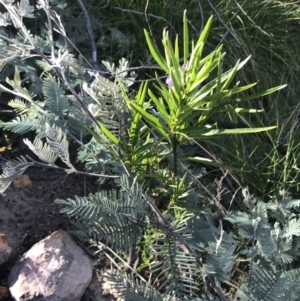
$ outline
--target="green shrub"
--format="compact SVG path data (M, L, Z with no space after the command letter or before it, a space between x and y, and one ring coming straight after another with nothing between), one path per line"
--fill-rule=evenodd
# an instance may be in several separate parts
M221 46L209 53L204 51L212 21L211 17L196 42L191 42L186 14L184 12L182 46L177 37L173 46L167 31L163 33L164 56L157 49L149 33L145 31L146 40L153 58L168 76L165 84L158 76L153 87L149 88L147 83L142 83L133 97L129 91L135 75L128 72L126 60L121 60L118 69L107 62L105 67L114 73L115 82L103 77L103 71L89 71L69 48L67 33L58 16L48 6L48 1L38 1L47 18L47 36L32 35L22 18L31 18L36 11L26 0L21 0L17 7L10 1L0 0L9 14L1 15L0 19L7 27L11 17L13 28L6 29L15 37L11 38L4 34L0 36L4 41L1 64L3 70L14 68L14 77L0 84L0 90L18 97L9 103L18 116L11 121L0 123L1 127L21 135L30 131L35 133L34 141L24 138L24 142L38 159L26 155L6 162L0 180L0 191L4 192L12 180L32 165L58 167L68 173L77 173L99 178L101 183L106 182L109 189L100 188L97 193L71 199L55 201L63 205L62 211L71 217L76 228L75 234L93 239L98 247L105 246L104 252L121 271L113 271L109 276L122 296L130 300L297 300L300 272L296 265L300 231L298 212L300 201L288 197L285 192L273 200L265 202L250 195L247 189L243 191L244 198L240 206L232 205L234 197L228 205L216 199L212 200L199 197L197 175L192 162L200 162L227 169L222 162L194 155L202 141L214 146L216 137L221 136L264 132L275 127L222 128L210 119L216 114L225 113L230 116L245 113L258 115L260 110L239 107L239 104L279 90L280 86L257 93L252 93L253 84L235 82L237 73L247 61L237 62L229 71L223 71L225 57ZM81 171L70 157L69 141L77 143L77 159L85 165ZM201 203L201 208L191 210L187 202L192 198ZM242 269L246 271L246 277L235 285L236 273ZM33 83L38 77L43 86L35 92ZM37 67L31 66L33 57ZM160 205L153 200L158 196ZM28 80L26 71L32 75ZM190 153L184 152L191 147Z

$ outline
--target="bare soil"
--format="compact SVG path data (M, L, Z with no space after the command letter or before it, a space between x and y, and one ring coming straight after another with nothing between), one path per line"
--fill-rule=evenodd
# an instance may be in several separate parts
M27 179L32 182L31 187L22 187L22 183L15 183L16 185L11 184L4 194L0 196L0 232L5 233L8 244L12 249L12 255L9 262L0 265L0 287L5 288L8 274L12 266L21 255L32 247L36 243L58 229L68 230L70 227L69 222L67 217L59 212L60 206L54 203L55 198L67 199L65 198L71 198L75 195L84 196L84 182L82 176L74 175L67 175L64 171L31 167L26 171ZM12 300L10 296L6 298L0 296L0 300L7 301ZM28 185L28 181L24 185Z

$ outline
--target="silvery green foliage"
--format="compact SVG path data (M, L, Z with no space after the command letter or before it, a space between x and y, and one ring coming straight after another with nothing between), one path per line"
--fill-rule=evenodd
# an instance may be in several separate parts
M130 68L129 63L125 58L123 58L118 62L118 66L114 66L116 65L107 61L102 61L102 63L111 74L116 76L117 80L122 83L125 87L128 87L132 85L137 76L135 72L129 72L128 69Z
M46 142L43 142L41 139L37 138L32 142L27 139L22 140L29 148L41 161L45 163L49 166L55 166L55 163L59 157L66 166L65 171L68 173L76 172L76 168L72 164L69 157L69 145L66 136L66 134L62 132L62 130L54 125L50 126L50 125L46 123L46 128L45 132L46 136ZM23 156L13 160L4 162L2 165L2 169L3 171L0 177L0 193L4 193L10 184L17 176L21 175L25 172L28 167L35 165L36 161L27 155L26 158Z
M142 234L146 221L146 217L149 211L149 206L143 195L141 187L136 182L130 183L124 175L121 179L121 190L103 190L85 197L76 197L72 199L65 200L57 199L57 203L64 205L62 211L76 218L79 228L78 235L90 236L95 240L100 241L104 239L110 242L110 246L114 249L121 250L127 249L133 244L137 243Z
M5 89L18 97L7 103L14 109L18 115L14 120L7 122L0 121L0 126L5 129L20 134L24 134L30 131L36 131L39 138L45 137L46 123L53 124L65 130L69 130L75 135L81 136L84 133L77 121L80 115L82 121L88 124L92 123L82 108L78 105L76 101L68 96L62 86L55 77L51 76L45 77L42 84L43 99L36 100L36 95L28 91L27 88L21 85L21 75L17 67L16 66L15 71L14 80L7 79L7 83L11 85L12 89ZM90 98L87 97L83 99L87 103L91 102Z
M94 75L94 79L90 85L86 83L83 84L83 89L95 102L88 104L88 109L93 116L98 119L118 137L124 137L126 134L126 127L128 120L129 116L129 112L126 101L124 99L120 87L116 82L112 82L96 73L91 73Z
M26 170L29 167L34 165L34 163L32 162L28 162L25 157L22 156L13 160L1 162L2 168L2 173L0 176L0 192L1 194L5 192L5 191L13 180L18 176L23 174Z
M225 218L236 225L237 234L241 244L244 242L244 246L243 254L251 260L251 268L247 283L244 283L237 292L238 300L254 301L259 300L298 300L300 292L298 284L300 279L300 270L297 268L293 269L291 264L296 262L298 257L300 229L299 214L299 210L300 200L292 199L286 192L282 192L271 201L266 203L252 197L244 190L245 203L249 210L248 213L236 211Z
M140 209L128 213L128 208L136 208L137 204L146 204L142 194L135 194L134 198L130 197L128 202L121 201L117 194L110 194L110 200L117 205L113 211L103 210L103 206L111 210L112 206L107 206L107 195L91 195L86 199L58 200L59 203L65 205L63 211L80 222L76 224L81 235L86 235L95 239L102 239L102 242L116 245L127 253L132 238L142 240L141 229L151 228L156 229L156 233L148 247L147 251L152 259L150 263L151 276L153 287L137 278L132 278L114 271L110 276L116 288L123 297L136 301L145 300L221 300L209 292L201 295L201 278L212 277L218 288L226 281L230 281L234 267L241 258L248 263L250 270L248 277L242 282L236 293L236 301L241 300L257 301L262 300L298 300L299 290L300 270L291 268L288 264L296 262L300 235L298 223L298 216L291 212L299 207L300 201L284 196L277 202L272 200L263 206L261 201L245 193L245 203L250 211L246 215L238 211L232 211L225 219L236 225L236 232L228 233L217 227L209 214L191 214L178 221L173 221L167 228L161 221L154 219L145 211L142 219L137 214ZM202 269L197 265L195 256L183 249L178 241L178 235L184 237L191 247L193 253L204 259ZM126 188L128 195L134 192L138 186L131 185L123 176L121 186ZM110 219L104 218L109 213L110 218L116 215L126 219L126 223L115 222L113 226ZM283 211L287 217L280 222L269 218ZM124 236L115 235L121 231L120 227L132 231ZM93 223L92 227L80 226L86 223ZM102 222L95 225L95 220Z
M109 143L101 133L95 123L101 122L116 136L126 141L126 126L132 119L122 93L133 82L134 74L127 72L128 62L121 59L119 68L110 63L103 63L121 85L102 77L96 72L86 72L86 66L77 58L64 33L74 26L74 42L86 42L80 23L73 19L64 1L50 1L62 16L70 16L69 22L62 25L62 18L51 15L56 32L60 33L53 49L49 32L49 24L42 24L38 35L34 35L24 27L23 18L32 18L33 14L40 16L47 1L39 1L39 11L34 11L27 0L18 1L0 0L10 14L0 14L0 72L1 90L15 96L8 103L18 116L9 122L0 121L1 127L21 135L30 132L35 132L35 140L23 139L25 143L38 159L22 156L13 160L2 162L2 173L0 177L0 194L5 191L13 179L35 164L55 167L58 159L62 161L66 172L77 172L69 154L69 144L71 140L81 144L76 158L83 163L87 173L103 173L107 171L114 175L122 175L119 181L114 181L114 189L105 190L83 197L76 196L72 199L57 200L63 207L62 211L71 217L79 235L99 241L123 254L127 254L130 248L137 249L148 239L144 247L149 259L147 263L151 276L148 280L119 272L113 272L109 277L118 291L126 300L139 301L153 300L174 301L192 300L199 301L218 301L217 289L222 289L226 282L231 281L233 272L241 259L245 260L250 272L247 279L242 282L236 292L236 300L266 301L277 300L283 301L298 300L300 274L299 269L291 268L297 259L300 242L300 229L298 209L300 202L283 195L266 203L244 192L246 211L235 211L215 221L207 210L193 214L183 214L178 218L165 214L166 224L161 217L153 214L148 197L136 180L129 179L121 162L110 149ZM229 233L222 229L225 222L233 224L233 231ZM70 88L76 88L82 103L78 103L75 93L70 93ZM95 134L91 139L82 124L93 130ZM208 277L214 285L215 291L206 288ZM44 58L32 55L35 49L40 50ZM65 77L58 76L52 69L57 68ZM95 24L101 28L102 24L95 20ZM117 30L113 34L122 38Z
M251 301L264 300L268 301L295 300L299 300L299 294L300 292L299 287L300 269L293 269L289 270L281 269L274 269L274 267L266 265L262 265L258 262L253 264L250 276L247 284L243 284L238 291L236 300Z
M87 72L84 65L80 65L73 51L73 47L68 38L64 36L65 30L60 17L53 11L48 10L48 1L39 1L38 10L34 12L34 7L26 0L20 2L0 1L1 5L7 9L7 13L1 14L0 43L0 92L9 93L14 97L7 104L16 112L16 117L9 121L0 120L0 128L22 135L31 132L35 132L35 138L33 142L25 138L25 143L41 162L35 162L36 164L43 163L54 167L56 161L59 157L66 165L65 172L72 172L76 170L69 158L69 140L81 144L81 151L88 148L90 152L84 159L81 155L79 160L87 165L87 171L100 173L110 170L110 172L121 173L122 168L117 160L109 155L108 149L102 146L101 153L84 146L90 144L91 139L81 123L91 128L97 126L94 121L101 122L116 133L122 129L124 134L123 118L126 114L126 104L122 96L119 86L115 83L103 78L96 72ZM0 190L3 193L11 181L26 170L22 167L21 169L3 168ZM32 18L34 13L37 17L35 26L41 25L34 36L24 25L23 18ZM75 88L82 103L68 89L64 80L69 80L69 87ZM59 10L63 7L63 3L51 1L51 5ZM21 160L29 160L28 167L33 164L32 158L24 158ZM126 60L121 60L123 70L128 64ZM42 18L49 13L52 29L48 18ZM88 92L94 91L90 96L82 87L83 85ZM59 34L54 38L53 33L55 29ZM125 81L125 72L121 77ZM105 158L100 158L105 152ZM115 71L119 72L118 66ZM40 24L41 20L45 24Z

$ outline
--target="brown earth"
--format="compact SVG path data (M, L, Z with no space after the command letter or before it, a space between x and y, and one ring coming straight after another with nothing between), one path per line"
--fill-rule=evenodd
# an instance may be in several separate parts
M71 198L75 195L84 196L84 185L83 176L75 175L67 175L64 171L31 167L26 172L27 177L23 177L11 184L4 194L0 195L0 233L5 233L8 244L12 249L12 254L11 258L7 263L0 265L0 288L4 293L0 297L0 301L10 301L12 298L6 295L6 282L9 271L19 257L36 243L58 229L69 229L70 225L67 217L59 212L60 206L54 203L55 198L63 198L61 199Z

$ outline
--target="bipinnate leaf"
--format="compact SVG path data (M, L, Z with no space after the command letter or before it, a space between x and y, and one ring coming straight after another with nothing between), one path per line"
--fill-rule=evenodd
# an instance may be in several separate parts
M34 154L38 156L40 160L45 162L51 165L54 164L58 157L58 154L54 152L48 144L43 142L41 139L36 138L33 143L27 139L23 139L23 141L30 149Z
M76 171L75 167L72 164L70 160L68 146L69 148L69 144L65 133L62 132L61 128L56 127L55 125L51 126L48 124L46 124L46 139L52 151L58 155L61 159L70 169L68 172L72 172Z
M8 187L13 180L18 176L23 174L26 170L26 169L34 164L33 162L29 162L22 156L11 161L3 162L4 163L2 167L3 172L0 176L0 193L2 194Z

